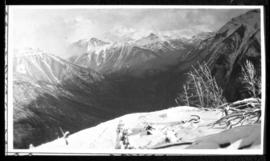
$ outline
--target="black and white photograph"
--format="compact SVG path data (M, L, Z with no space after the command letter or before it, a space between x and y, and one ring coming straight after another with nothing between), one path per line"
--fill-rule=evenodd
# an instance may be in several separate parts
M6 9L6 31L7 42L5 84L6 95L5 100L5 123L6 155L22 154L70 154L77 155L106 154L176 154L181 155L212 154L263 154L264 147L265 97L265 73L264 10L263 6L203 6L113 5L23 5L19 6L8 5Z

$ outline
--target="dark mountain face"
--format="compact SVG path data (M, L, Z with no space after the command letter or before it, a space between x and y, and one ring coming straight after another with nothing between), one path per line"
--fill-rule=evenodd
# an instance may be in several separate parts
M28 148L29 144L37 145L62 136L61 129L72 133L124 114L135 112L145 112L167 108L176 105L174 99L179 92L186 79L186 73L199 62L206 61L210 67L219 84L223 89L228 100L235 100L244 97L240 91L242 86L240 80L241 66L246 60L250 60L255 66L256 70L260 74L260 15L257 11L252 11L233 19L222 27L217 33L204 33L192 38L191 40L164 38L151 34L139 40L126 43L110 43L94 38L78 41L69 49L77 54L67 61L44 53L24 56L15 58L14 75L14 148Z
M108 86L108 82L102 82L103 76L95 72L69 63L59 58L48 55L44 53L39 54L29 55L14 58L14 84L13 88L14 92L14 148L27 148L30 143L36 145L62 135L59 130L61 129L73 132L89 126L101 121L109 115L103 106L98 106L100 103L99 98L101 93L104 94L104 93L99 85ZM107 98L113 98L107 95Z
M164 108L169 103L165 99L164 92L158 92L167 90L159 87L160 84L153 84L154 78L143 78L137 79L127 76L112 76L108 78L94 71L70 63L60 58L43 53L38 53L31 51L33 54L16 57L14 59L14 83L13 87L14 99L14 148L28 148L29 144L37 145L57 138L63 136L62 131L76 132L83 129L130 112L150 111ZM166 82L166 79L159 81ZM142 84L138 82L145 82Z
M171 77L185 80L184 75L190 69L191 65L196 66L198 62L204 61L208 63L219 85L224 89L224 93L229 101L234 101L248 96L246 94L241 92L243 87L239 78L241 77L241 67L247 59L249 60L255 65L258 75L260 75L260 52L260 14L258 10L254 10L234 18L223 26L217 33L202 33L195 36L190 40L176 39L160 37L152 33L147 36L133 42L123 45L117 45L100 50L96 50L84 53L71 62L79 65L96 70L106 75L110 75L133 76L135 80L138 77L158 77L159 74L170 70L173 73ZM181 80L177 85L182 85ZM171 84L176 85L176 83Z
M260 14L258 10L254 10L233 19L226 24L216 33L214 37L205 40L200 43L199 47L194 50L188 54L187 58L183 64L179 64L179 71L189 65L185 63L193 64L197 61L204 61L208 63L219 85L224 89L224 93L226 97L229 101L233 101L246 97L245 93L241 93L243 90L243 86L239 78L241 77L241 67L245 62L246 60L250 60L254 65L257 73L260 75L261 64L260 37Z

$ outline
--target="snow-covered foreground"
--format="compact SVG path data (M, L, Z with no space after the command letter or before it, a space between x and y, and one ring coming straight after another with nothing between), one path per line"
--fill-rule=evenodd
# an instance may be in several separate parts
M41 152L39 151L53 152L58 150L63 151L77 151L89 149L96 150L131 149L213 149L217 148L242 149L253 149L255 148L260 149L261 141L260 137L261 133L261 124L245 125L228 129L210 125L225 115L221 109L208 110L185 106L181 106L159 111L142 113L127 114L123 116L100 124L96 126L78 132L66 137L60 138L51 142L43 144L37 147L32 147L30 152ZM120 138L123 132L126 133L125 137ZM120 130L120 134L116 131Z

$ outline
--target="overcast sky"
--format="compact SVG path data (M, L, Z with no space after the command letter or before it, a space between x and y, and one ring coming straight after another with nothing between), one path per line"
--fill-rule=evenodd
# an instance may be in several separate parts
M244 9L160 9L80 9L37 9L14 7L10 19L14 25L14 39L16 43L16 48L30 47L43 49L60 56L64 55L64 50L70 43L83 38L96 37L102 39L113 39L120 35L130 35L134 38L138 38L146 35L151 32L160 33L179 33L182 35L187 37L200 32L209 31L216 31L232 18L248 11Z

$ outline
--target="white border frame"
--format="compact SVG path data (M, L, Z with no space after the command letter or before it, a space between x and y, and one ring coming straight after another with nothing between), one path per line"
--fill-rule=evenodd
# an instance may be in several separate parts
M8 67L12 70L8 70L8 107L7 114L5 120L9 122L7 125L7 134L12 134L8 136L7 144L6 155L68 155L154 155L152 154L159 155L230 155L234 154L241 155L262 155L264 148L264 142L265 118L266 84L266 68L265 49L264 8L263 6L223 6L217 6L213 5L207 6L193 5L191 6L187 5L183 6L177 5L102 5L63 5L59 6L53 5L33 5L29 6L23 5L19 6L7 5L8 15L8 28L7 32L8 36ZM12 38L13 38L13 23L11 19L12 15L12 11L17 8L24 9L91 9L240 9L260 9L261 41L261 53L262 89L262 114L261 143L261 148L257 150L241 150L205 149L201 149L197 150L193 149L182 150L178 149L162 150L100 150L92 150L89 153L89 149L85 150L81 150L69 152L65 151L56 151L50 152L48 151L32 152L28 150L13 149L13 87L13 63L12 59L14 42Z

